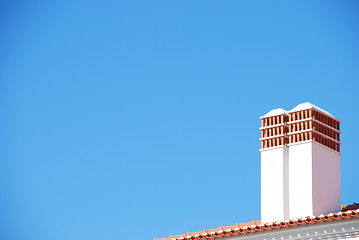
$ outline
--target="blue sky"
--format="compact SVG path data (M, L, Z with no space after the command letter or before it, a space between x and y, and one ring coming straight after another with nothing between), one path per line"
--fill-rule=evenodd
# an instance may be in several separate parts
M348 204L359 200L359 190L355 187L359 181L357 151L359 112L359 44L359 5L357 1L110 1L75 1L62 2L22 1L2 2L0 9L0 116L0 231L1 239L41 240L150 239L260 219L260 192L259 117L272 109L280 107L289 110L300 103L309 101L327 110L342 121L342 160L341 164L342 202Z

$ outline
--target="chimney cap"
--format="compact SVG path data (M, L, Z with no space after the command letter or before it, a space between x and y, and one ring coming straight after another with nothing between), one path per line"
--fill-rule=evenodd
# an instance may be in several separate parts
M305 102L305 103L298 104L297 106L292 109L293 110L288 111L288 113L300 111L310 109L316 109L316 110L321 112L333 118L336 118L333 115L326 111L309 102Z
M287 111L281 108L276 108L278 109L274 109L270 111L266 114L260 117L260 119L270 117L281 115L287 115L288 113Z

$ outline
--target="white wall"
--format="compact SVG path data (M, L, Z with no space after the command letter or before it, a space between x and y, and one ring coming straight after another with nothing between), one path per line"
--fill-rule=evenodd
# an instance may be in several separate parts
M279 146L273 148L265 149L261 149L261 219L263 223L268 222L282 221L289 218L288 211L288 146Z
M313 142L313 185L313 215L327 214L332 212L336 212L340 211L341 204L340 193L340 155L339 153L316 142Z
M307 141L289 145L289 215L291 219L323 214L340 211L340 155L339 153L316 142L312 141Z
M301 142L289 145L289 208L289 213L290 219L298 218L313 215L313 197L312 193L313 189L312 182L312 142Z

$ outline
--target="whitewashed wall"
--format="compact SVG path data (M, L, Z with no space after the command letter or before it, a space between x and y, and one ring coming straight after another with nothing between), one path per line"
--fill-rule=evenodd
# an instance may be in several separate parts
M289 205L288 198L289 197L288 190L288 146L279 146L273 148L261 149L261 218L262 222L285 221L283 220L289 219L288 206Z

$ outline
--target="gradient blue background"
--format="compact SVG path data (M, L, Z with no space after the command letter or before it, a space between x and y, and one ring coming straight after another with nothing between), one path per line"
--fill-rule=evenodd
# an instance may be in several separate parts
M289 110L300 103L309 101L327 110L342 121L342 203L348 204L359 200L358 150L359 120L359 27L359 1L92 1L75 1L66 2L24 1L1 2L0 15L0 140L0 238L6 240L46 240L151 239L260 219L260 190L259 117L272 109L280 107Z

